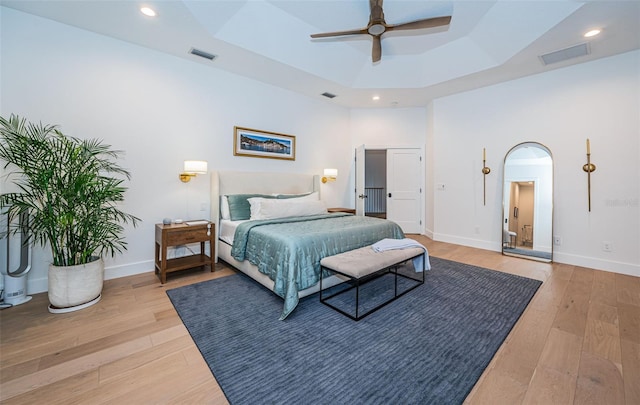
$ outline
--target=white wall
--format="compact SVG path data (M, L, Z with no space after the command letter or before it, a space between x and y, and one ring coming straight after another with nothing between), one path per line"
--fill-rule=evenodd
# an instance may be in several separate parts
M388 108L362 109L351 109L350 116L351 150L352 162L350 176L350 183L345 191L348 195L350 207L355 207L355 195L353 191L355 187L355 165L352 160L355 155L355 148L364 144L368 148L408 147L413 148L424 148L426 129L426 108Z
M350 117L351 123L352 144L354 148L363 144L370 146L383 146L420 147L424 146L426 130L426 108L395 108L361 109L351 109Z
M255 170L279 172L290 171L321 174L324 167L335 167L346 174L351 170L352 151L344 147L344 141L349 135L349 111L322 100L316 100L186 60L5 8L1 8L1 70L0 115L8 117L12 112L33 121L60 125L60 129L67 134L83 138L100 138L126 153L122 165L131 171L132 177L123 209L144 220L137 229L128 229L126 233L129 251L106 262L106 279L153 270L154 226L164 218L209 218L209 175L199 176L186 185L177 179L184 159L208 160L210 170ZM296 161L287 161L233 156L233 129L235 125L294 135L297 141ZM29 275L28 291L32 293L45 291L49 252L38 249L34 253L34 268ZM344 206L344 194L337 191L346 188L349 176L340 176L336 182L322 187L323 197L329 206Z
M562 245L554 247L554 261L640 276L640 65L640 51L635 51L435 100L432 104L433 130L429 132L428 144L433 144L433 184L445 183L445 191L434 191L433 230L435 239L500 251L502 199L502 173L504 156L512 146L525 141L540 142L551 150L554 160L554 234L562 237ZM591 139L592 160L598 168L592 175L592 211L587 208L587 177L581 166L586 163L586 137ZM487 165L492 169L487 178L487 205L482 202L482 147L487 147ZM605 252L602 247L603 240L613 243L613 251Z

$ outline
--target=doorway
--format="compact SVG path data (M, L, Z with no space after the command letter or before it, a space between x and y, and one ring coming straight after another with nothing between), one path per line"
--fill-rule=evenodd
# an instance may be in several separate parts
M535 181L522 181L520 182L511 182L511 186L509 210L511 218L508 228L510 232L515 233L515 240L514 247L519 247L525 249L533 249L534 231L533 225L534 221L534 209Z
M387 212L387 150L365 150L365 197L364 212L365 216L371 216L381 218L387 218Z
M356 149L356 189L355 198L356 214L383 217L397 223L405 233L416 234L423 234L422 218L424 211L424 199L422 194L424 179L424 167L421 148L405 148L379 147L367 149L364 144Z

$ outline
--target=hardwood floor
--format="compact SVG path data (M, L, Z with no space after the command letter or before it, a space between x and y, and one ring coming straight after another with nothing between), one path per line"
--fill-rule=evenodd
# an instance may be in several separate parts
M165 285L161 285L153 272L106 281L102 300L94 306L74 313L52 315L47 312L47 294L36 294L31 302L0 312L0 401L4 404L123 404L157 404L161 403L226 404L226 399L170 302L165 291L179 286L233 274L225 264L218 264L215 272L198 270L172 274ZM542 280L543 284L521 318L503 344L466 400L467 404L640 404L640 278L561 264L549 264L503 256L498 253L437 242L418 236L418 240L428 247L430 255Z

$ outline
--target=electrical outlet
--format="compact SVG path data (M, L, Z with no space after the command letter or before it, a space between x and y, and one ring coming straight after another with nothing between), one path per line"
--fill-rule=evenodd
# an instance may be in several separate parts
M613 250L613 242L609 241L603 241L602 244L602 250L606 252L612 252Z
M201 203L200 206L200 211L206 211L207 209L207 204L205 203Z
M562 245L562 238L559 236L554 236L553 239L553 244L557 246L558 246Z
M475 228L475 234L480 234L480 228L481 227L477 226Z

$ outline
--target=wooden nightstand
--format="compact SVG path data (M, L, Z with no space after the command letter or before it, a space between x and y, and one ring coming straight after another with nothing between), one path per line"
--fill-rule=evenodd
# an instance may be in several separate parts
M347 208L342 208L336 207L338 208L328 208L327 210L329 213L340 212L348 213L353 214L355 215L356 211L355 209Z
M202 266L209 266L212 272L214 271L214 263L212 258L215 257L215 224L208 222L203 224L189 225L187 223L166 225L162 224L156 224L155 233L155 273L159 275L162 284L166 283L166 274L172 272ZM167 259L167 248L171 246L187 245L200 242L200 253L172 259ZM211 252L209 257L205 253L205 242L209 242Z

